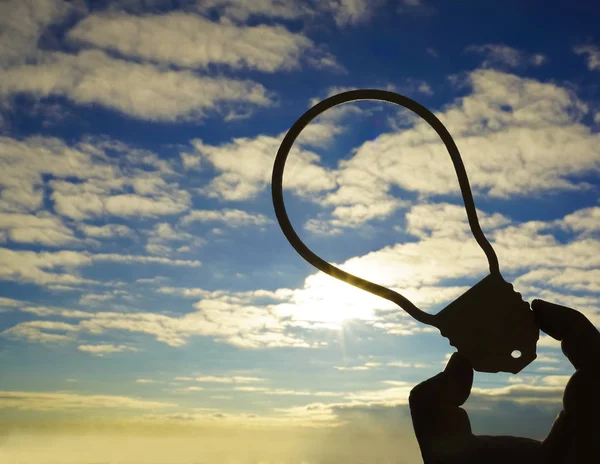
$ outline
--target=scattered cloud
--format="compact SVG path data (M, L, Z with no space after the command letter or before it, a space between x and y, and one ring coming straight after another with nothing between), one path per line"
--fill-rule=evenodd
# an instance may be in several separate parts
M197 7L199 11L206 14L215 11L219 12L222 16L243 22L247 21L251 17L269 17L287 19L296 19L313 12L309 6L294 0L206 0L198 3Z
M73 54L54 52L43 56L38 63L21 65L5 70L0 88L0 97L26 93L39 98L54 96L62 96L80 105L98 104L134 117L148 120L161 121L199 120L209 111L215 111L224 103L246 104L261 106L269 106L273 102L263 86L254 82L225 78L201 76L191 71L177 71L158 67L152 64L130 62L112 57L101 50L86 50Z
M329 12L333 17L337 25L341 27L363 23L369 20L377 9L375 8L382 3L381 0L372 1L370 2L366 0L328 0L319 6Z
M460 98L437 114L453 136L462 154L472 187L476 194L505 198L552 191L588 190L589 184L577 178L598 170L597 144L599 135L579 121L588 110L587 106L566 88L493 70L479 69L469 74L464 82L474 90L469 95ZM455 172L445 148L434 131L423 121L418 120L411 128L383 134L354 148L350 158L339 162L338 169L334 172L337 188L322 195L318 200L322 206L331 208L330 227L353 227L375 218L385 218L407 204L390 194L392 187L419 194L424 199L433 195L456 195L459 191ZM563 157L567 151L574 156ZM506 164L507 155L513 162Z
M128 351L138 351L137 348L126 345L100 344L95 345L79 345L77 348L78 350L83 352L88 353L94 356L103 356L109 354L118 353Z
M91 15L87 17L70 30L68 35L71 40L88 44L104 49L116 51L125 56L191 68L205 68L212 64L224 64L234 69L245 68L255 69L265 72L272 72L297 68L301 57L315 48L314 43L304 35L288 31L285 27L278 25L271 26L265 25L247 26L224 21L214 22L195 14L172 12L167 14L137 16L125 14L108 14ZM162 46L156 47L157 41Z
M237 209L223 209L221 210L192 210L185 216L181 218L181 224L188 225L194 222L220 222L230 227L236 227L252 225L253 226L260 226L268 224L273 221L264 215L259 213L251 213Z
M50 252L18 251L0 247L0 261L4 264L0 270L0 279L7 280L16 280L35 283L39 285L62 284L72 285L77 284L99 284L94 280L84 278L76 272L78 268L91 265L95 262L106 262L152 264L189 267L198 267L202 264L196 260L183 260L161 257L137 255L122 255L114 253L92 254L85 252L66 251Z
M246 384L251 383L264 382L265 379L256 377L240 376L200 376L194 378L195 381L201 383L223 383L228 384L232 383L237 384Z
M8 0L0 3L0 66L5 67L22 63L36 55L38 48L38 42L43 32L48 26L65 18L72 8L70 4L61 0Z
M107 395L88 395L72 393L50 392L32 392L10 391L0 391L0 408L11 408L30 411L68 411L116 409L130 409L137 410L160 409L176 406L171 403L138 399L125 396Z
M482 45L473 45L466 48L465 51L482 55L485 58L481 66L486 67L505 66L509 68L514 68L526 66L540 66L546 63L547 59L544 55L525 52L503 44L486 44Z
M593 45L580 45L575 47L574 47L573 51L578 55L585 55L586 59L587 66L589 70L600 70L600 47Z
M90 237L106 239L110 238L119 237L130 237L134 235L133 230L127 226L119 224L107 224L99 226L90 225L86 224L80 224L79 227L86 236Z
M203 190L206 195L227 200L244 200L254 197L267 188L271 175L273 156L277 151L283 135L276 137L261 135L254 138L236 138L231 142L216 146L207 145L201 139L195 139L192 143L199 156L211 164L219 172ZM291 151L286 173L289 180L285 183L285 187L301 194L309 195L333 188L335 184L332 174L318 164L319 156L311 152L294 147Z

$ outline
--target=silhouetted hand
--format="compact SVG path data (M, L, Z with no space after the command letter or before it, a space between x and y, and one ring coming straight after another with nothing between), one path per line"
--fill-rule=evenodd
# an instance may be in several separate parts
M548 437L542 442L526 438L507 436L476 436L472 434L469 418L465 410L460 407L468 398L473 383L473 371L467 360L457 353L452 356L443 372L418 385L412 390L409 401L414 428L425 464L473 463L494 464L600 463L600 334L593 324L582 314L572 309L539 300L533 300L532 307L537 324L545 333L562 342L562 351L577 370L566 386L563 398L563 409L558 416Z

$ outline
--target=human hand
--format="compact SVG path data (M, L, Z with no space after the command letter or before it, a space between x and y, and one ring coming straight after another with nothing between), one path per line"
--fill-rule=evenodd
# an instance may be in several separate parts
M457 353L453 354L444 371L416 386L411 392L409 402L415 432L425 464L451 464L498 463L507 464L600 463L600 331L581 313L572 309L539 300L533 300L532 308L536 322L542 331L561 342L562 351L577 370L564 388L563 409L557 417L549 434L543 442L527 438L507 436L476 436L472 434L469 418L465 410L460 407L468 399L473 381L473 370L467 360Z

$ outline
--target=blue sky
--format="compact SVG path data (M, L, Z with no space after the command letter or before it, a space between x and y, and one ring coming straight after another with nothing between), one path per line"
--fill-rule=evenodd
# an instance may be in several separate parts
M303 450L283 460L319 463L351 452L331 445L359 429L381 440L380 459L420 463L406 408L409 389L442 369L452 349L439 332L415 322L394 305L318 273L290 247L274 218L269 185L273 162L281 140L296 119L317 101L350 88L389 89L414 99L434 112L453 135L466 166L483 230L497 252L502 273L528 301L540 298L579 309L599 327L600 262L599 217L600 40L595 2L438 2L423 0L329 0L324 2L275 0L104 1L10 0L0 3L0 270L0 420L8 429L42 430L49 424L65 436L77 427L121 427L132 435L157 429L176 435L201 430L261 431L262 435L239 443L262 443L276 429ZM308 125L291 152L283 184L288 212L302 239L322 257L356 274L401 292L423 309L434 314L488 274L485 257L470 234L452 163L431 128L401 109L377 102L358 102L330 110ZM468 405L476 432L545 436L559 407L562 389L572 371L555 341L541 334L537 360L518 375L477 373ZM0 449L0 456L46 463L48 443L28 450L15 431ZM215 451L206 462L282 460L289 448L236 456ZM87 462L87 453L65 441L55 455L64 462ZM106 447L98 440L93 462L126 457L102 455ZM298 429L314 438L301 441ZM195 462L182 454L179 462Z

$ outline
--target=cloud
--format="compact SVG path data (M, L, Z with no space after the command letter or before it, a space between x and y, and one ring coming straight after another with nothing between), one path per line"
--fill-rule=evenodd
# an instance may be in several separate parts
M590 208L581 209L564 217L560 224L567 229L579 233L586 236L594 232L600 231L600 207L592 207Z
M227 200L244 200L254 197L267 188L270 181L274 153L277 153L282 137L274 137L261 135L252 139L248 138L236 138L231 142L216 146L207 145L200 139L193 140L192 144L201 158L212 164L219 174L202 190L206 195ZM294 148L291 152L286 173L289 180L283 186L300 194L308 195L333 188L335 184L332 174L322 167L318 166L319 156L309 151Z
M36 215L0 213L0 231L5 231L10 241L17 243L37 244L56 247L63 245L67 245L79 242L71 229L64 225L60 218L46 212L41 212Z
M589 108L567 88L492 70L479 69L470 73L464 82L473 89L467 96L459 98L437 114L453 136L462 154L471 186L476 195L504 198L554 191L584 191L590 188L589 183L579 180L582 176L598 172L599 162L596 149L600 136L579 121ZM340 161L334 174L338 187L319 198L321 205L332 208L330 222L333 227L354 226L378 217L384 218L407 204L390 194L392 187L416 193L423 199L433 195L456 195L459 191L455 172L445 148L433 130L424 122L419 120L410 128L383 134L354 148L349 159ZM565 158L565 152L573 154Z
M392 303L336 280L322 273L316 273L306 278L303 286L297 289L259 290L240 292L194 288L160 287L158 293L200 298L193 306L195 311L177 317L150 313L84 313L77 325L78 332L98 334L116 331L147 334L171 346L184 346L192 336L209 336L218 341L244 348L303 347L317 347L323 344L314 329L339 330L345 320L354 319L367 326L387 333L407 336L426 331L437 331L413 320ZM447 204L431 205L417 205L408 212L407 228L421 240L385 247L362 256L357 256L337 265L347 271L398 291L426 311L447 304L469 289L464 285L456 285L456 280L486 275L487 267L486 257L471 237L461 207ZM528 274L537 270L567 270L558 285L576 282L584 287L595 280L599 242L590 239L559 242L548 231L557 230L561 221L516 223L500 215L490 215L480 210L482 222L498 255L503 272L516 276L515 286L526 297L542 298L579 309L595 323L600 323L600 316L597 312L599 297L570 295L535 286L540 280L547 280L552 286L552 278L545 274ZM181 266L196 266L194 261L180 261L157 257L99 254L84 256L91 261L139 262ZM13 334L26 336L32 330L25 325L11 329ZM443 230L427 220L435 211L437 221L444 224ZM539 346L557 346L552 341L542 338ZM43 327L38 329L30 339L43 337ZM79 254L65 256L78 264ZM43 258L56 260L55 255L45 254ZM519 272L527 276L519 281ZM47 310L40 315L52 315Z
M19 307L25 305L25 302L19 300L11 299L13 298L0 297L0 307L11 308Z
M75 323L60 325L63 330L69 330L57 338L46 330L54 330L49 321L33 321L20 323L5 331L4 335L35 342L69 341L75 339L79 335L89 333L97 335L109 332L141 333L153 336L158 341L173 347L184 346L192 336L212 336L219 342L224 342L244 348L268 348L286 346L306 348L320 345L305 340L292 333L286 332L286 327L278 317L273 314L270 307L253 305L253 299L261 297L261 292L228 296L227 292L216 292L211 298L206 298L194 305L196 310L178 317L153 313L83 312L66 311L58 309L44 308L30 312L48 317L54 316L80 319ZM92 348L87 351L101 350L102 348ZM244 376L236 379L244 380ZM103 347L110 345L99 345Z
M197 382L204 383L221 383L232 384L230 383L239 384L246 384L251 383L264 382L265 379L261 378L254 377L240 376L200 376L193 379Z
M368 21L371 17L376 9L375 7L381 5L381 1L368 2L367 0L328 0L321 5L319 7L331 13L337 25L341 27L360 23Z
M65 226L60 219L47 212L26 216L22 214L42 209L45 200L51 204L56 213L76 221L108 215L130 218L177 214L188 209L191 202L190 194L176 183L169 181L177 177L169 163L159 159L154 153L137 149L115 141L85 138L69 146L64 141L47 137L32 137L21 140L5 137L0 137L0 152L2 163L0 174L0 210L14 215L3 215L4 228L10 229L8 237L15 241L46 244L54 246L77 242L72 231ZM126 226L115 224L97 225L77 224L77 228L89 236L102 238L131 235L131 231Z
M43 343L68 342L75 339L74 333L78 330L76 326L64 322L42 321L31 321L24 322L3 331L2 335L12 338L26 340L30 342Z
M151 379L136 379L136 383L141 384L152 384L157 382Z
M104 49L118 51L121 55L192 68L205 68L212 64L223 64L235 69L248 68L270 73L282 70L291 70L299 67L299 61L302 56L315 48L313 42L304 35L290 32L281 25L270 26L266 25L249 26L238 25L225 21L217 23L197 15L178 12L172 12L167 14L135 16L123 14L110 14L92 15L79 22L68 34L70 40L86 43ZM155 43L161 44L158 48Z
M316 391L297 390L289 389L274 389L263 387L242 386L240 387L234 387L234 391L239 391L253 393L258 393L266 395L283 396L311 396L318 397L341 396L344 394L340 392Z
M160 68L151 64L130 62L114 58L99 50L85 50L73 55L59 52L46 54L35 64L21 65L5 70L0 88L0 97L25 93L40 98L52 96L62 96L80 105L98 104L136 118L157 121L199 120L209 112L222 109L224 104L242 104L268 106L273 102L263 86L254 82L233 79L201 76L190 71L177 71Z
M465 208L462 206L445 203L436 203L434 204L418 204L412 207L406 214L406 225L405 232L420 238L433 237L463 237L470 235L470 228L468 223L465 219L467 218ZM493 230L506 226L511 223L510 219L498 213L489 215L482 211L477 210L478 219L483 231L487 233Z
M486 44L482 45L471 45L464 50L471 53L476 53L484 56L484 60L482 64L484 67L505 66L509 68L514 68L528 66L539 66L546 63L547 59L544 55L525 52L503 44Z
M135 410L158 409L168 408L176 405L165 402L145 400L123 396L109 395L88 395L72 393L50 392L32 392L10 391L0 391L0 408L6 409L11 408L29 411L70 411L116 409L131 409Z
M63 19L70 11L72 7L69 3L61 0L7 0L0 3L0 66L4 67L22 63L36 54L39 39L46 27Z
M54 202L55 210L62 215L77 220L87 219L101 216L105 214L127 218L134 217L154 217L178 214L188 209L191 202L189 193L181 189L175 184L168 184L164 181L162 186L156 188L146 196L132 193L110 195L117 188L122 189L126 185L135 183L136 179L122 177L119 181L119 187L107 188L92 181L77 184L63 181L51 181L50 184L53 190L51 197ZM125 230L121 228L121 232Z
M220 222L231 227L250 226L261 226L273 222L264 215L259 213L251 213L237 209L223 209L221 210L192 210L180 220L183 225L188 225L194 222Z
M0 137L0 158L2 162L2 168L0 172L0 184L3 188L0 194L0 209L7 212L25 213L37 210L42 207L44 182L42 176L48 174L58 178L93 179L97 182L108 182L116 177L117 173L114 167L106 163L102 153L90 145L69 146L59 139L47 137L31 137L19 140L8 137Z
M162 215L168 215L180 213L189 208L189 196L184 192L180 192L180 194L174 198L166 195L158 198L149 198L137 195L129 194L118 195L110 197L106 200L105 207L108 213L119 216L147 216L154 217Z
M547 286L566 291L579 292L579 291L600 293L600 270L596 269L580 269L569 267L563 267L559 268L550 268L536 269L528 272L518 277L515 281L515 285Z
M79 224L79 229L83 231L84 234L90 237L106 239L116 237L129 237L133 236L134 232L128 227L124 225L118 224L107 224L99 226L95 226L86 224Z
M243 22L247 21L249 17L260 16L287 19L296 19L312 12L308 6L294 0L206 0L198 3L197 7L199 11L206 14L216 10L222 15Z
M138 263L147 264L151 263L175 266L192 267L198 267L202 265L199 260L183 260L160 257L137 255L125 255L110 253L108 254L102 254L90 255L94 261L104 261L124 263Z
M94 356L103 356L107 354L118 353L128 351L138 351L137 348L126 345L100 344L95 345L79 345L77 348L78 350L83 352L88 353Z
M49 252L17 251L4 248L0 248L0 262L4 263L0 270L0 279L36 283L41 285L56 284L71 284L92 283L92 280L85 279L72 272L74 268L91 264L91 258L83 253L69 251ZM60 269L67 269L69 272L52 272Z
M164 222L155 224L153 230L149 232L148 241L145 248L149 252L155 254L170 254L172 251L171 244L179 242L184 242L189 245L179 247L176 251L190 251L191 249L190 245L198 247L204 244L204 240L201 239L181 230L176 230L168 223Z
M97 281L84 278L77 274L77 268L88 266L96 262L105 262L155 264L189 267L198 267L202 264L197 260L174 260L163 257L136 255L122 255L114 253L94 254L70 251L48 252L18 251L0 247L0 261L4 264L0 269L0 279L35 283L39 285L62 284L72 285L77 284L97 284Z
M369 367L365 365L360 365L358 366L334 366L334 370L335 369L339 371L364 371L369 369Z
M580 45L573 48L573 51L578 55L585 55L586 59L587 66L589 70L600 70L600 47L593 45Z

